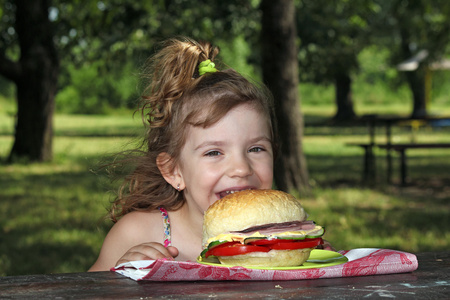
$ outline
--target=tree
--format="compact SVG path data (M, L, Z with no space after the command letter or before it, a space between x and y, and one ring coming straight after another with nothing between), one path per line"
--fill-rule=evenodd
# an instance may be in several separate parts
M355 117L351 88L352 84L352 76L358 69L358 53L368 45L371 27L368 21L376 8L371 0L353 1L302 0L297 7L298 19L298 34L300 38L300 61L301 71L300 76L302 80L323 83L333 82L335 89L335 99L337 110L334 118L340 120L351 119Z
M52 120L54 108L54 99L57 88L59 65L58 55L53 40L53 27L48 17L49 4L47 0L28 1L24 0L16 0L15 5L9 4L9 8L15 11L15 29L17 33L20 50L20 58L16 61L9 58L5 53L5 48L0 48L0 73L16 84L18 108L14 143L8 160L18 157L26 157L33 161L49 161L52 157L52 137L53 133Z
M252 6L249 1L243 3L237 0L224 2L218 2L213 5L201 5L203 1L147 1L143 2L114 0L96 1L54 1L42 0L31 1L19 0L0 0L4 8L0 13L0 74L16 84L18 110L14 144L8 159L24 158L33 161L47 161L52 159L53 124L52 119L55 107L55 96L58 90L58 80L60 60L70 59L73 64L88 64L101 61L105 73L119 66L125 61L131 61L137 57L142 61L149 55L156 41L179 34L208 38L227 32L235 33L237 28L253 28L246 25L245 17L251 15Z
M392 52L391 60L394 65L412 58L426 51L429 55L421 61L416 69L403 73L411 90L413 101L412 117L419 117L427 115L426 90L426 84L428 68L429 64L437 60L441 59L446 52L450 39L450 2L445 0L428 1L424 0L411 1L395 0L397 1L383 0L379 0L385 14L385 22L388 31L392 33L387 41L392 48Z
M294 4L292 0L265 0L261 1L262 19L261 41L263 78L265 83L273 93L275 100L275 111L278 121L278 129L281 145L281 154L275 166L275 182L278 188L285 191L296 189L300 191L306 191L309 187L307 166L302 147L303 119L300 109L298 90L298 66L296 40L297 35Z

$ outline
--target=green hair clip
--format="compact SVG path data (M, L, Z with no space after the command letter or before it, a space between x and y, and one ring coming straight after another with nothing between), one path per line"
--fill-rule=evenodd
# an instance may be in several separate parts
M208 59L209 60L202 61L199 65L199 75L201 76L207 73L214 73L218 71L215 67L215 64Z

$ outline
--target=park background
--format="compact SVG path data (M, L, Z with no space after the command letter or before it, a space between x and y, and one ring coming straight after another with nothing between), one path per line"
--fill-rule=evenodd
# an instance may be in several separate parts
M139 115L133 116L139 91L139 70L158 40L180 34L211 40L221 48L220 58L229 65L248 76L262 81L260 51L257 38L261 31L259 1L148 1L146 5L129 1L41 1L49 4L49 18L56 26L55 41L61 60L55 105L52 159L44 162L31 161L25 158L7 161L15 138L14 126L17 114L16 87L12 81L0 76L0 269L0 276L26 274L86 271L96 259L104 237L112 224L105 218L119 182L111 179L101 165L117 152L135 145L144 132ZM383 151L377 151L377 181L369 186L362 180L363 150L345 144L353 142L368 142L367 128L357 122L358 117L368 114L389 114L408 116L413 112L412 95L404 74L395 67L406 58L398 55L398 22L387 28L379 26L382 20L388 20L390 3L395 3L411 18L410 29L421 32L410 43L412 54L426 47L432 59L449 57L449 45L433 44L430 37L439 30L448 30L438 25L449 23L449 4L443 1L361 1L354 5L342 0L328 6L322 1L294 1L297 13L299 74L298 103L304 122L302 142L308 170L309 191L298 195L313 220L327 228L326 237L337 249L368 247L397 249L412 252L437 251L450 247L449 212L450 184L448 150L413 150L408 155L408 185L398 185L398 164L394 160L396 173L392 184L387 184L384 177L386 168ZM433 71L427 110L428 115L450 116L450 71ZM21 57L14 25L15 1L3 1L0 28L1 35L0 52L13 61ZM338 68L338 61L344 63L352 80L351 97L354 116L337 118L336 87L331 70ZM425 125L414 131L408 126L394 127L394 142L410 141L412 137L421 142L448 142L450 128ZM383 140L382 132L378 131L377 139Z

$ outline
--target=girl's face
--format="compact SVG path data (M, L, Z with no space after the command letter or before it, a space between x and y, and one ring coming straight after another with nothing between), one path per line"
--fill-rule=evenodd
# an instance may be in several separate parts
M231 110L217 123L207 128L190 126L187 141L182 149L179 169L186 199L189 206L195 205L202 213L214 202L232 192L248 189L268 189L272 188L273 172L273 153L269 123L265 116L248 104L243 104Z

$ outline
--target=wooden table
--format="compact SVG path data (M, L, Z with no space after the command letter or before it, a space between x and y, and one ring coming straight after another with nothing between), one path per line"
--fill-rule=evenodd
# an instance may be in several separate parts
M302 297L318 299L377 298L384 297L406 299L448 299L450 295L450 252L433 252L417 254L419 265L418 269L411 273L355 277L290 281L227 281L167 282L136 282L113 272L79 273L0 277L0 299L22 299L26 298L43 299L53 298L64 299L146 299L161 298L192 299L245 298L293 299Z
M392 136L392 126L410 123L412 128L417 126L412 124L420 124L422 125L427 124L431 125L435 124L442 123L442 126L448 126L450 120L450 116L434 116L412 117L393 116L365 115L358 120L368 125L369 143L350 143L350 145L355 145L361 147L365 150L364 165L363 177L364 181L370 182L375 180L375 158L373 152L373 148L381 145L381 148L386 149L386 160L387 170L386 179L388 183L391 183L392 171L392 159L391 150L393 149ZM376 126L385 127L385 144L378 144L375 140L375 130ZM431 146L425 143L421 148L435 148L439 144L434 144ZM413 141L409 144L409 148L414 148L415 141ZM402 180L403 186L405 179L403 175ZM403 144L404 147L407 144Z
M400 153L400 182L402 186L406 186L406 176L407 170L406 172L407 167L406 160L406 150L409 149L450 149L450 143L419 143L421 144L413 143L399 143L401 144L379 145L377 146L382 149L386 149L387 151L392 150L396 151Z

